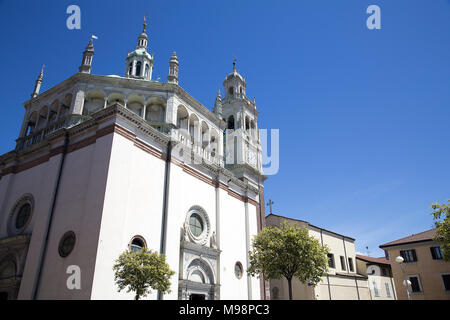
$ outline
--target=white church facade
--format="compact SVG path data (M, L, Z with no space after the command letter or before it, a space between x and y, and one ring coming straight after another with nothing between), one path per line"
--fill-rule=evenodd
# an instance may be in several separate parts
M143 246L166 255L166 261L176 273L171 279L171 293L162 295L154 291L145 299L265 299L266 284L261 278L247 276L248 254L253 236L265 225L264 202L264 177L262 169L262 151L257 123L258 113L254 102L246 97L246 82L234 67L223 83L225 91L224 98L217 94L213 112L193 98L178 85L179 62L175 52L170 58L167 82L152 81L154 58L148 51L148 38L145 26L138 38L136 49L126 57L124 77L91 74L94 48L92 39L84 52L79 72L43 93L39 93L44 74L42 70L31 98L24 103L25 115L15 149L0 156L0 297L8 299L133 299L133 292L118 292L112 268L115 261L124 250ZM68 288L67 281L73 268L80 268L80 289Z

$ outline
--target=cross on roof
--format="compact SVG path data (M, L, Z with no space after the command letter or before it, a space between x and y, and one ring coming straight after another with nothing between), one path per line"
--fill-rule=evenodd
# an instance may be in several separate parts
M274 203L270 198L267 204L269 206L270 210L270 214L272 214L272 206Z

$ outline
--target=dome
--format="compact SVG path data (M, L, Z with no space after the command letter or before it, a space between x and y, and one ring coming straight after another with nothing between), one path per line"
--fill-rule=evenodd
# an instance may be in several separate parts
M230 80L236 77L240 79L243 82L245 82L244 78L237 72L235 71L231 72L233 73L228 74L225 80Z
M147 40L148 40L148 37L146 33L145 32L144 30L139 36L138 39L143 38Z

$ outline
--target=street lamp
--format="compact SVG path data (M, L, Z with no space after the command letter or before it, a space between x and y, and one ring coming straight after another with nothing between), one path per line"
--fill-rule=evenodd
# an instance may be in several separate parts
M403 285L406 286L407 296L408 296L408 300L411 300L410 289L409 290L411 283L409 280L407 280L406 272L405 268L403 264L404 260L404 258L400 256L396 256L395 260L400 266L403 273L404 277Z

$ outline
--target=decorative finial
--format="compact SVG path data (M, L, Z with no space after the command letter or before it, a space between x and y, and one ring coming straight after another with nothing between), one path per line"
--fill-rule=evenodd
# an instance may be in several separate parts
M44 68L46 67L45 64L43 64L39 75L38 78L38 79L42 81L44 72Z
M143 32L146 32L147 22L146 24L147 15L144 15L144 21L143 28Z
M233 63L233 72L236 72L236 58L234 58Z
M43 81L44 68L46 67L45 64L43 64L39 75L35 83L35 86L32 94L31 95L32 98L34 98L38 96L39 94L40 88Z

